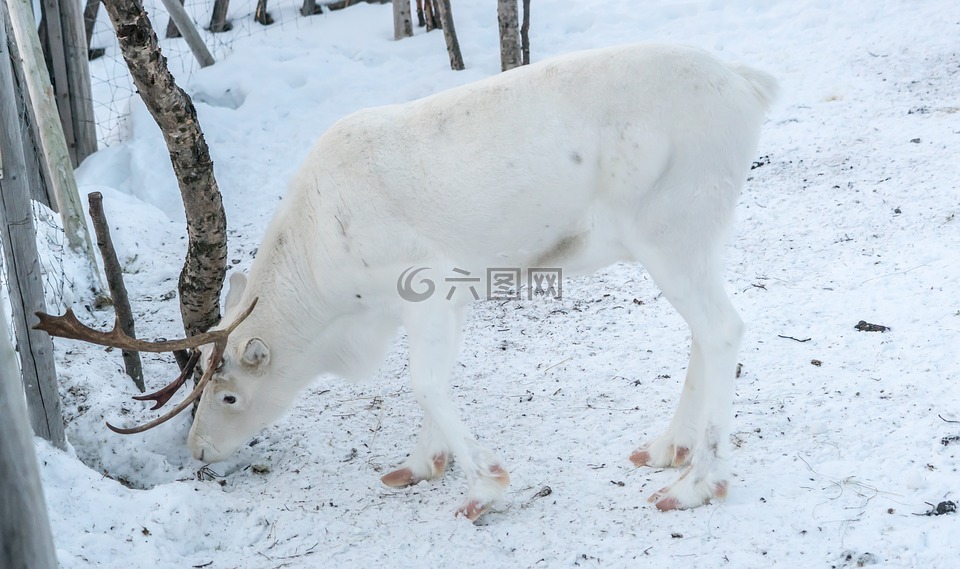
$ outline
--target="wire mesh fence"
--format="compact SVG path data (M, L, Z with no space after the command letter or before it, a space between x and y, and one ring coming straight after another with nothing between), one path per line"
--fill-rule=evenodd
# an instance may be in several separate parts
M129 135L130 99L137 93L122 58L114 31L104 10L100 10L93 28L90 48L103 54L90 62L93 103L99 144L101 148L113 145L126 139ZM228 18L230 30L214 33L209 31L215 0L186 0L184 8L215 60L220 60L230 54L238 39L263 34L270 30L289 30L298 29L306 25L305 16L301 15L298 0L277 0L272 7L266 3L272 22L268 27L254 20L257 9L257 0L233 0L229 6ZM185 85L201 67L184 39L166 37L170 26L168 13L161 0L145 0L144 5L160 41L161 50L171 70L181 86Z
M100 149L121 143L131 136L131 103L137 92L121 54L116 36L107 13L101 6L96 14L90 37L90 62L91 94L98 145ZM229 55L238 39L264 34L269 30L292 30L306 26L306 17L300 14L299 0L274 0L273 6L268 6L271 24L267 27L254 19L258 7L257 0L232 0L227 16L230 30L217 33L209 31L215 0L186 0L184 8L216 61ZM48 311L63 312L76 298L85 294L80 289L89 283L78 283L59 216L47 206L33 202L33 220L37 235L39 258ZM182 37L167 37L171 27L169 15L161 0L145 0L144 6L160 41L161 50L179 85L185 86L200 69L200 64ZM45 187L44 172L39 160L43 153L36 141L24 135L24 144L29 146L27 169L36 177L35 186ZM25 104L18 110L21 132L29 133L33 118ZM0 285L6 288L8 276L6 268L0 261Z

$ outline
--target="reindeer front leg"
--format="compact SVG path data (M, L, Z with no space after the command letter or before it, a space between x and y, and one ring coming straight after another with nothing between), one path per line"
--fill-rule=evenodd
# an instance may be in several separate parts
M461 418L449 394L449 376L456 362L461 344L465 307L442 299L431 300L411 307L404 319L408 336L410 368L413 392L424 413L424 425L416 448L401 468L385 476L383 480L388 485L402 486L440 475L450 453L466 476L469 487L466 501L456 512L474 521L502 496L509 482L509 475L499 459L490 451L480 446Z

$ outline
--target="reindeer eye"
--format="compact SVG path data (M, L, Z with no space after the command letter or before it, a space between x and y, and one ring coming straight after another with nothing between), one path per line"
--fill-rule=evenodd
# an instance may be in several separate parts
M226 404L230 404L231 405L236 403L236 397L232 395L226 395L222 397L222 401Z

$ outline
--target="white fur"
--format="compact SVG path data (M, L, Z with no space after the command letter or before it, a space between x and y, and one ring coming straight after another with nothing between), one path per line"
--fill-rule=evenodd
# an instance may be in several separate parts
M498 458L474 439L447 393L460 346L465 307L472 298L465 285L448 301L444 281L456 267L482 279L491 267L561 267L566 275L593 271L619 261L641 262L692 329L691 362L677 412L666 433L646 447L650 464L670 465L678 448L690 449L691 473L664 494L680 507L695 506L716 496L716 483L725 482L733 382L742 324L724 292L721 271L722 243L757 143L765 111L775 96L776 82L767 74L744 66L722 63L702 51L676 46L637 45L576 53L514 70L414 102L359 111L334 124L311 151L267 231L246 283L232 277L225 323L258 297L257 309L231 336L223 368L204 392L188 442L195 457L210 461L221 459L290 407L301 389L323 372L356 379L374 372L401 325L409 335L411 384L425 417L417 445L404 464L417 479L435 477L434 456L451 454L469 479L468 504L484 507L502 494L507 477ZM426 302L408 302L398 294L397 279L409 267L431 267L413 279L432 278L438 289Z

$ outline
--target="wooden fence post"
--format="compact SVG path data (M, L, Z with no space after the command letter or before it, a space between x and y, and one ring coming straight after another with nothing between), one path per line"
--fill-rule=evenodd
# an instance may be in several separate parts
M84 20L85 34L88 49L90 48L90 44L98 13L99 12L100 0L85 0L86 2L83 14Z
M0 301L0 567L7 569L56 569L57 563L53 541L42 490L38 465L24 407L16 358L6 326L6 308ZM4 60L2 65L9 66L9 62Z
M316 0L304 0L304 1L300 9L300 14L305 17L322 14L322 7L317 4Z
M53 189L48 181L52 178L48 169L46 161L42 159L38 152L40 145L34 110L26 99L22 89L25 82L21 65L13 63L14 84L21 87L16 96L17 114L21 117L20 126L23 152L27 167L27 179L26 184L30 187L34 201L42 204L59 214L57 202ZM10 60L14 62L20 61L19 53L16 44L12 42L11 23L5 5L0 12L0 25L5 26Z
M49 68L52 73L54 93L65 136L70 157L74 167L78 166L85 158L97 150L96 129L88 64L89 51L84 22L84 15L78 1L41 0L46 53Z
M49 76L46 70L29 0L6 0L12 33L19 55L20 66L29 103L34 108L42 153L42 159L46 161L50 176L49 184L53 187L69 248L84 258L88 265L95 293L99 294L104 288L94 255L92 241L86 223L62 127L53 97Z
M209 31L215 33L219 33L229 31L233 28L232 23L227 20L227 15L229 4L229 0L215 0L212 13Z
M8 276L11 304L14 311L14 324L19 345L23 381L29 407L31 423L35 433L62 449L66 446L51 339L48 335L31 329L28 322L36 311L46 311L30 198L19 128L2 128L0 132L0 146L4 159L0 181L0 233ZM5 26L0 25L0 124L15 125L19 123ZM0 13L7 8L0 2ZM6 325L4 319L0 324L5 331Z
M188 45L201 67L206 67L211 65L215 62L213 57L207 48L200 35L186 11L182 3L177 0L162 0L172 21L173 21Z

